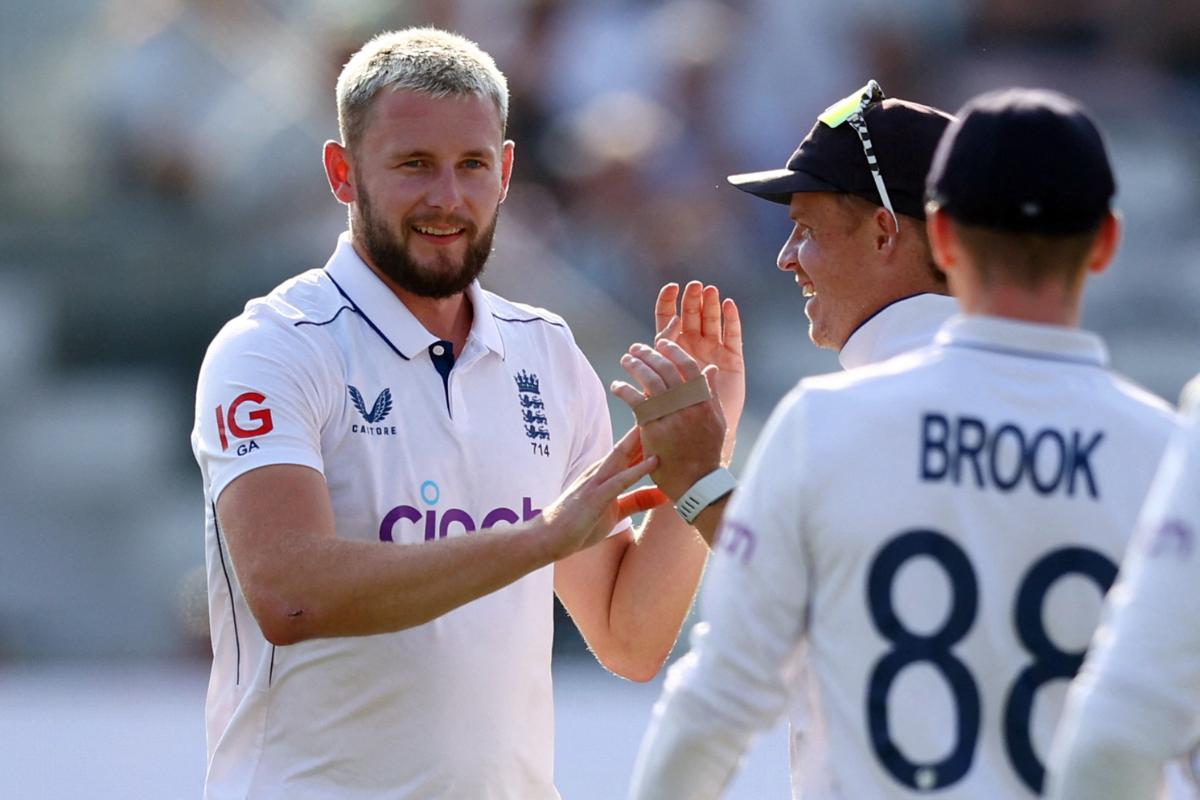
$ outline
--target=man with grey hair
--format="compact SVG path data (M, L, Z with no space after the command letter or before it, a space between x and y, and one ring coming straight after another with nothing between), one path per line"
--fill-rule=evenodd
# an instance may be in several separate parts
M484 291L478 284L513 167L513 143L504 139L508 89L491 58L463 38L432 29L412 29L372 39L344 68L337 91L342 142L327 142L323 159L333 195L348 206L350 225L325 267L299 275L248 307L214 339L200 372L193 446L204 477L213 664L208 706L208 798L553 798L552 595L556 591L601 663L626 678L645 681L657 673L677 637L707 555L706 545L673 511L651 511L637 534L624 519L664 500L655 488L622 493L658 464L643 456L636 428L613 447L604 390L561 317ZM716 399L685 409L711 441L721 443L721 411Z

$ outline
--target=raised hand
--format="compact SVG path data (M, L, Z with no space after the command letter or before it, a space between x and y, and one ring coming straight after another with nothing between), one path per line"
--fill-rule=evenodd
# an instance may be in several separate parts
M621 438L605 458L592 464L560 497L541 511L541 520L547 527L551 557L557 560L602 541L619 521L635 513L645 511L667 502L667 498L659 488L645 487L621 494L658 466L658 460L655 456L644 457L639 428L634 427Z
M635 343L621 359L621 365L640 386L640 390L630 383L618 381L611 385L612 392L633 408L649 397L660 395L703 374L713 395L709 400L688 406L666 416L646 422L640 427L642 443L648 456L657 456L659 464L649 475L671 500L677 500L698 480L721 464L722 445L726 440L724 415L716 388L720 372L715 365L707 365L701 370L700 364L677 344L665 338L658 340L654 348Z
M656 339L669 339L684 349L702 368L712 365L718 368L714 391L718 394L725 417L726 437L722 451L722 462L727 465L732 458L738 424L745 404L745 370L743 358L740 316L736 303L728 297L722 302L718 288L692 281L680 292L679 284L671 283L662 286L655 307Z

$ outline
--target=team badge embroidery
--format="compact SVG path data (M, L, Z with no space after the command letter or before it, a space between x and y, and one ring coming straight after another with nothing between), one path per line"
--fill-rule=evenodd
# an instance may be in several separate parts
M514 376L519 395L525 434L532 444L535 453L548 456L550 435L547 418L545 414L545 405L540 392L540 383L538 375L522 371Z
M375 401L372 409L368 413L362 394L354 385L348 385L348 390L353 403L360 414L369 425L381 422L387 417L393 407L390 389L384 388Z

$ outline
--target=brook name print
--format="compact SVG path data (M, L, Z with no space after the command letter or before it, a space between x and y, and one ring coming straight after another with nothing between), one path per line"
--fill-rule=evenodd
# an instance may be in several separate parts
M1068 497L1083 496L1098 500L1101 491L1091 462L1106 437L1103 431L1063 430L1047 427L1028 431L1011 422L990 425L979 418L927 412L922 418L921 431L920 480L927 482L941 482L1009 492L1025 485L1042 495L1062 494Z

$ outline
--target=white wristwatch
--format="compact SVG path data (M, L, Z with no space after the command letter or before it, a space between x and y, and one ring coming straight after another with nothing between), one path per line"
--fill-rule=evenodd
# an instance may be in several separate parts
M693 484L674 506L685 522L691 524L702 511L714 502L733 491L737 485L737 480L726 467L719 467L706 475Z

